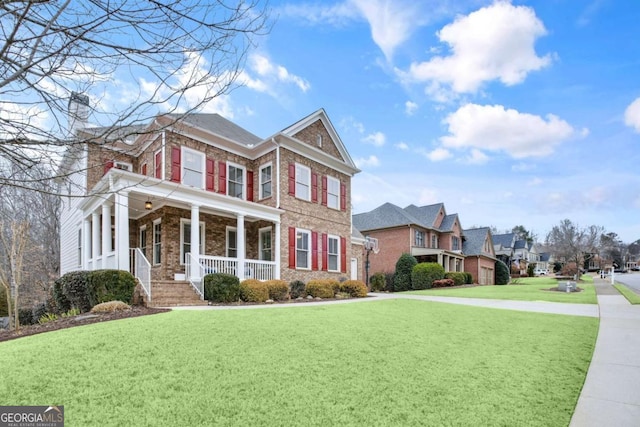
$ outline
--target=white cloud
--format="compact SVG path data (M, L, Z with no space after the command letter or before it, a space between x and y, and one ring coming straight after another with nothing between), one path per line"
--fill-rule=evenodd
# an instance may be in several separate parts
M289 72L284 66L273 63L266 55L260 54L252 54L249 59L249 69L261 77L255 79L245 72L242 73L240 81L248 87L255 90L268 93L274 96L277 95L276 85L280 83L293 84L305 94L311 87L309 82L303 78Z
M362 169L368 167L376 167L380 165L380 161L375 155L371 155L367 158L356 158L354 161L356 165L359 169Z
M349 116L344 118L340 121L340 125L345 131L354 130L358 133L360 134L364 134L365 130L365 129L364 125L360 122L356 121L353 117Z
M452 155L450 151L444 148L439 147L431 151L425 151L421 153L428 159L434 162L437 162L445 160L451 157L452 157Z
M279 15L284 17L288 17L301 22L305 22L314 25L326 25L341 26L346 24L361 17L359 10L352 3L348 2L334 4L329 6L325 4L310 4L302 3L288 4L278 9Z
M454 22L443 27L437 34L441 42L447 44L452 52L449 56L435 56L426 62L412 64L408 72L403 77L411 81L428 82L427 92L443 97L442 92L443 86L457 93L476 93L484 82L498 80L508 86L522 83L529 72L538 70L549 65L551 61L551 54L540 57L536 54L534 47L536 39L546 34L546 29L531 7L515 6L505 1L498 1L493 4L466 15L458 17Z
M543 182L544 181L540 178L538 177L534 177L526 183L527 186L534 187L541 185Z
M444 147L461 149L466 148L497 152L504 151L514 158L539 157L551 154L556 146L577 134L573 127L563 120L554 115L549 114L545 118L535 115L519 112L513 109L507 109L500 105L486 106L469 103L463 106L446 117L444 121L448 126L449 135L441 137L440 140Z
M373 40L383 52L387 60L391 60L395 49L409 38L411 34L419 24L417 17L421 15L417 13L415 2L406 2L394 0L351 0L351 3L356 7L369 23L371 30L371 35Z
M410 101L406 101L405 106L405 113L410 116L414 114L417 110L419 105L414 102Z
M467 157L466 162L470 164L485 164L489 159L489 157L481 151L477 149L473 148L475 149L472 149L470 155Z
M409 150L409 146L405 143L404 142L400 142L396 144L393 146L402 151L407 151Z
M441 200L438 191L432 188L422 188L420 192L418 199L418 205L429 205L441 202Z
M624 115L624 120L626 125L633 128L636 132L640 133L640 97L632 102L626 109Z
M511 167L511 170L515 172L524 172L535 169L536 165L532 163L528 162L521 162L517 164L516 164Z
M362 139L363 142L374 145L375 146L380 147L384 145L386 141L386 137L384 133L380 132L376 132L366 136L366 137Z

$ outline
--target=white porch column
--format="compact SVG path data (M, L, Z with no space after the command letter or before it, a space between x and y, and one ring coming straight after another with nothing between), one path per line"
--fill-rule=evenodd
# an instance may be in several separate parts
M104 268L108 267L106 264L107 257L109 253L113 250L111 242L111 205L106 201L102 206L102 249L103 263L102 267Z
M246 256L245 251L245 233L244 214L237 214L237 263L238 263L236 275L241 280L245 280L245 260Z
M281 225L279 221L275 223L275 237L274 242L275 246L274 247L275 256L274 260L275 262L275 266L274 279L280 279L281 263Z
M92 270L101 268L101 266L98 262L101 252L100 235L101 237L100 228L100 217L99 212L95 211L91 214L92 218Z
M190 274L192 280L196 281L200 280L200 270L199 266L200 252L200 243L199 210L199 205L195 204L191 206L191 222L190 243L192 259L188 261L191 265ZM194 260L199 263L197 265L193 265Z
M128 205L129 191L121 191L115 194L115 236L116 266L119 270L130 271L129 218L129 207Z
M89 261L92 257L92 248L91 246L92 242L91 234L92 232L91 221L89 217L85 217L83 221L83 232L82 253L82 270L89 270Z

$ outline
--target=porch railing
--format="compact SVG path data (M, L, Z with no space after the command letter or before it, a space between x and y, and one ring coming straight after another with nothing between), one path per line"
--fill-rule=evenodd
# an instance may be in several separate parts
M185 274L186 278L198 294L203 301L204 299L204 280L205 270L203 266L191 253L187 253L185 259ZM198 279L193 279L196 277L194 269L199 269Z
M250 260L245 260L244 274L238 275L238 262L237 258L223 257L200 255L200 264L203 268L202 275L213 273L224 273L238 276L241 280L250 278L263 281L267 280L271 280L275 278L275 262L270 261Z
M151 300L151 265L143 253L140 248L133 248L131 251L131 256L132 260L131 265L133 270L132 273L140 282L145 293L146 293L149 303Z

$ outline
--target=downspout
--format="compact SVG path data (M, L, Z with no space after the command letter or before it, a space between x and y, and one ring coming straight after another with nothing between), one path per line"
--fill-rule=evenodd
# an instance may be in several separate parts
M166 167L165 162L166 156L165 158L166 134L166 130L163 130L162 133L161 155L162 159L162 166L161 179L165 181L165 173Z

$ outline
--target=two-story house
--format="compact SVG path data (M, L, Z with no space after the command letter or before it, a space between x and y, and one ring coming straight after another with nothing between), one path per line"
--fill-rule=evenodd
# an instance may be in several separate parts
M457 214L448 215L442 203L420 207L413 205L408 206L404 209L390 203L386 203L368 212L353 215L353 226L365 236L378 239L379 252L370 254L370 272L394 272L395 264L402 253L408 253L412 255L420 262L436 262L442 265L447 272L461 272L465 270L464 261L462 235L462 228Z
M76 145L65 157L64 168L69 174L61 217L61 272L110 268L132 271L142 284L147 298L153 300L151 283L174 288L188 281L202 298L204 274L215 272L231 273L241 278L300 280L327 277L357 277L362 249L361 240L351 242L351 179L358 170L324 110L321 109L267 138L260 138L217 114L161 115L138 130L126 128L129 137ZM85 138L102 134L102 129L78 126ZM86 106L73 105L84 98L75 96L70 102L70 111L82 112Z
M463 253L465 256L465 271L469 272L473 276L474 282L483 285L491 285L495 284L495 265L497 260L496 256L491 231L487 226L482 228L468 229L464 230Z

